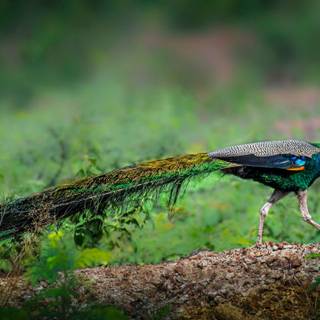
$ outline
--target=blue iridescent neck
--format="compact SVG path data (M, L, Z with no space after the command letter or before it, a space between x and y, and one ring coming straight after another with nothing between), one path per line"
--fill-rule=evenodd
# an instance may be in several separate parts
M309 143L311 144L319 148L320 148L320 143L311 142L313 143Z

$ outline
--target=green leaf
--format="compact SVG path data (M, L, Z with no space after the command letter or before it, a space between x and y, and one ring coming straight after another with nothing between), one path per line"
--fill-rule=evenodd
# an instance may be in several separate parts
M97 305L99 306L92 306L82 311L76 313L71 319L79 320L77 319L94 320L98 319L101 320L127 320L128 318L124 313L124 312L118 309L113 306L101 306Z
M311 253L309 254L308 254L304 257L307 259L320 259L320 254L318 253Z
M100 265L104 265L108 264L112 257L111 253L97 248L90 248L82 250L77 259L75 264L77 268L91 267L94 266Z

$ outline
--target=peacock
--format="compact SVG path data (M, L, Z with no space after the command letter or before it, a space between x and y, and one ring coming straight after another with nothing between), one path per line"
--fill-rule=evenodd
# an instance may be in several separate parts
M190 180L203 177L212 174L233 175L246 180L253 180L274 189L271 196L260 210L257 245L262 245L263 239L264 223L269 211L274 204L290 193L294 193L297 198L303 220L319 230L320 225L313 220L308 210L307 199L307 190L320 175L320 144L312 143L300 140L291 139L287 140L257 142L232 146L205 153L190 154L157 160L148 161L114 170L108 173L82 179L69 183L56 186L20 199L7 202L0 205L0 239L19 236L27 231L32 231L36 229L75 215L87 210L98 216L107 211L120 210L128 210L146 199L156 200L163 193L167 194L169 206L173 206L182 190L186 188Z

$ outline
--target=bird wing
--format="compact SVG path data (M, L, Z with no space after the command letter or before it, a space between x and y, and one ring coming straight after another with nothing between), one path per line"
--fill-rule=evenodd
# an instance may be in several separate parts
M217 158L228 162L240 165L253 167L268 168L282 169L286 170L299 171L304 170L306 162L308 158L304 156L297 156L289 154L282 154L270 156L256 156L252 154L240 156L217 157Z
M285 140L281 141L271 141L259 142L234 146L225 148L209 153L210 157L241 165L266 168L273 168L289 170L304 170L304 167L308 159L311 159L313 154L320 152L320 148L307 142L298 140Z

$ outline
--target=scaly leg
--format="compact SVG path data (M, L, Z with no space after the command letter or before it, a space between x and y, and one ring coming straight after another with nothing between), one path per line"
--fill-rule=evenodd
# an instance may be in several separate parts
M260 211L260 217L258 233L258 238L256 244L258 246L262 245L263 237L264 223L269 211L273 205L288 194L288 192L284 192L279 190L274 190L274 191L269 199L263 206Z
M299 203L300 210L302 217L304 221L310 224L319 230L320 230L320 224L316 223L312 218L309 212L307 202L307 191L298 191L296 193Z

